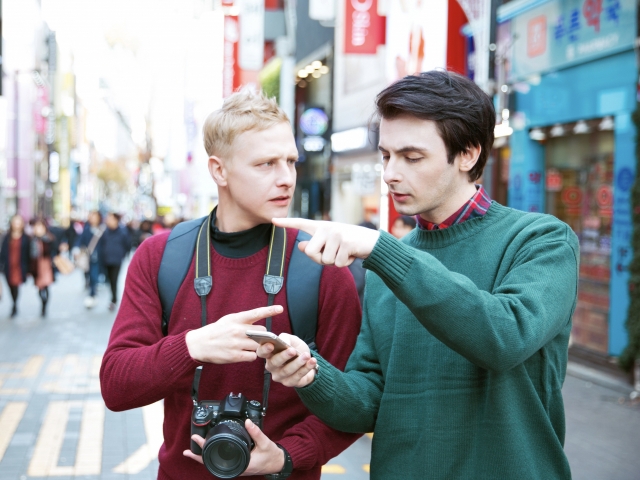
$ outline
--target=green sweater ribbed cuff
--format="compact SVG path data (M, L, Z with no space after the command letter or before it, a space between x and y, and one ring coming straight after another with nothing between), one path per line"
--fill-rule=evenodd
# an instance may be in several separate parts
M412 248L399 241L389 234L381 230L380 237L370 255L363 263L363 267L374 272L390 287L397 287L404 279L410 267L413 260L413 255Z
M296 388L296 390L303 401L318 404L323 404L332 400L335 394L334 387L335 383L332 379L333 373L338 370L318 354L312 351L312 355L317 359L319 369L313 382L305 387L300 388Z

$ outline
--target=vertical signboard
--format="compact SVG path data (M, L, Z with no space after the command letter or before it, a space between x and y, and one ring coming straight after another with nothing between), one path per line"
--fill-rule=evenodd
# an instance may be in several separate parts
M239 56L239 64L241 69L257 71L263 67L264 59L264 0L242 0L239 2L240 14L240 33Z
M447 64L448 0L433 0L417 2L403 2L399 0L390 0L387 18L387 39L386 58L387 80L392 82L405 76L437 68L446 68Z
M239 30L238 21L237 17L229 16L225 16L224 23L224 53L223 76L223 98L228 97L240 84L240 73L238 63L238 52Z
M385 17L379 16L377 12L377 0L346 0L344 53L369 54L376 54L378 46L385 43L386 24Z

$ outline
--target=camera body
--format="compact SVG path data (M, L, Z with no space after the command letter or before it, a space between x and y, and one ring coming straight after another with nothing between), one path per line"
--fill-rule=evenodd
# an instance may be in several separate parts
M205 439L204 447L201 447L191 439L191 450L194 454L201 455L204 463L209 472L221 478L235 478L245 471L250 461L250 452L254 447L254 443L245 427L245 420L249 419L261 429L263 416L260 402L253 400L248 401L243 394L230 393L221 401L204 400L194 404L191 421L191 435L198 435Z

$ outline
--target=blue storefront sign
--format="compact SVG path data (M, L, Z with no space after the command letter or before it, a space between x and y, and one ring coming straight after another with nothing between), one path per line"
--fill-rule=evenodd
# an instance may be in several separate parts
M636 35L636 0L555 0L544 2L511 20L511 31L517 34L514 39L510 80L514 81L523 79L530 75L544 73L617 53L633 47Z
M613 121L614 161L611 181L612 201L612 214L608 325L608 354L618 356L627 344L627 333L624 326L629 304L628 287L632 229L631 190L636 174L635 167L636 129L630 117L636 108L638 68L633 47L636 35L636 2L632 0L553 0L540 1L512 16L500 27L508 28L514 41L511 59L510 83L516 85L517 122L513 122L514 132L510 139L511 152L509 206L527 211L547 211L545 203L545 144L531 139L530 132L535 128L608 117ZM515 1L508 4L512 10L524 3Z

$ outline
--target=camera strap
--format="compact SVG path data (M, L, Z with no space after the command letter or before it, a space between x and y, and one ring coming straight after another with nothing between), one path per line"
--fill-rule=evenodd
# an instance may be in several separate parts
M210 214L200 227L196 244L196 251L194 288L201 301L201 323L203 327L207 325L206 298L212 289L211 262L211 221L212 215ZM276 295L280 292L284 283L283 271L286 258L286 229L273 225L272 229L265 274L263 278L263 286L268 296L267 306L272 306ZM263 397L263 416L266 414L271 377L270 373L264 368ZM202 370L202 366L198 366L195 373L192 388L192 399L197 405L198 399L199 382ZM271 333L272 317L267 317L266 322L266 329Z

